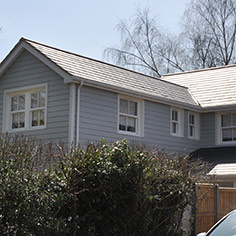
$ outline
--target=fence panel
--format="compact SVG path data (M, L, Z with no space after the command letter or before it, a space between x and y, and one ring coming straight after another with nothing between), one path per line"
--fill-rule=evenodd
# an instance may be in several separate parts
M221 218L228 213L234 209L236 209L236 188L226 188L220 187L219 190L219 217Z
M216 194L215 185L211 185L201 184L202 185L198 185L197 190L198 190L197 195L198 196L197 207L198 212L197 215L197 233L201 232L205 232L215 223L216 211Z
M228 188L220 187L216 184L197 184L197 208L196 229L196 233L202 232L206 232L221 218L232 210L236 208L236 188Z

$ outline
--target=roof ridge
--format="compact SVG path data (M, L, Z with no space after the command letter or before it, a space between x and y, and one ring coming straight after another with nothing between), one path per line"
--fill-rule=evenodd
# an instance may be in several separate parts
M144 74L140 72L139 72L126 68L116 65L100 60L85 56L68 51L58 48L34 41L33 40L22 37L20 40L21 41L27 41L40 45L53 49L73 55L80 57L100 63L114 67L118 68L119 69L127 71L138 74L142 76L144 76L154 80L158 80L164 83L172 84L173 85L187 89L188 89L188 87L181 85L168 81L161 79L161 76L160 78L156 78L152 76Z
M227 65L212 67L208 68L196 69L188 71L180 72L171 73L167 74L165 74L161 77L164 77L176 75L186 74L190 73L203 72L201 71L215 70L222 69L230 67L236 67L236 64L229 64L231 65Z

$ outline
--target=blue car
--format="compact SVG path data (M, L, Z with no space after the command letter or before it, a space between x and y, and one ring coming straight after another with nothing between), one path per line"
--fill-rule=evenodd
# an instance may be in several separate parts
M228 214L219 221L206 233L201 233L196 236L236 236L236 209Z

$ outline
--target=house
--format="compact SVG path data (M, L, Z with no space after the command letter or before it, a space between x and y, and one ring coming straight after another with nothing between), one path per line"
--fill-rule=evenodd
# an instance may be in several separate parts
M103 62L68 52L26 39L22 38L0 65L0 128L3 133L20 133L58 142L83 144L89 141L95 141L105 138L109 141L126 138L132 141L140 142L170 151L185 153L206 153L209 148L216 152L230 147L236 150L236 66L234 65L166 75L159 79ZM226 155L221 155L220 160L228 159ZM236 161L236 152L232 153Z

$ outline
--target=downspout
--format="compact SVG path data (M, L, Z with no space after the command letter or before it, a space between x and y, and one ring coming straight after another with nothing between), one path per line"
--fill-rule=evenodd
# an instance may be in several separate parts
M77 117L76 124L76 143L78 146L79 142L79 134L80 118L80 90L84 83L82 82L84 81L81 81L77 88L77 114L76 119Z
M75 143L75 118L76 98L76 84L74 83L70 83L72 84L69 84L70 93L69 108L69 128L68 139L68 143L69 147L73 147Z

